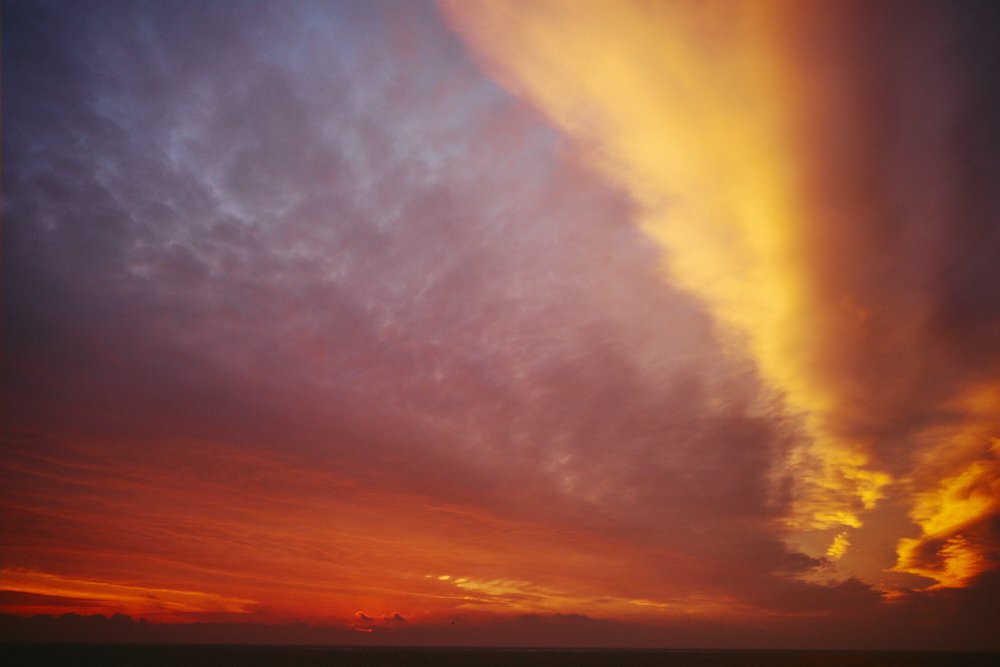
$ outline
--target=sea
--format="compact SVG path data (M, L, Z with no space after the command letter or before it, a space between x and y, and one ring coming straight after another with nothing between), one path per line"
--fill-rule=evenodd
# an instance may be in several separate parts
M116 667L120 666L251 667L494 667L520 666L529 667L1000 667L1000 653L952 652L770 650L680 650L568 649L345 647L230 645L72 644L37 644L0 644L0 663L11 666Z

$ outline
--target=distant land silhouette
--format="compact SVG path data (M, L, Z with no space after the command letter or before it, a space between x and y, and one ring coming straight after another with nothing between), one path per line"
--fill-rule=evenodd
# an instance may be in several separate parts
M544 634L526 634L525 640L536 647L491 646L480 643L488 635L463 635L473 642L466 647L432 643L447 637L429 632L385 633L378 637L344 628L288 624L201 622L181 624L159 624L121 614L106 617L69 613L61 616L39 615L28 617L0 614L0 650L11 663L24 666L58 664L109 667L139 664L196 667L202 665L232 664L289 667L311 665L423 667L471 667L516 665L520 667L600 667L625 664L641 667L748 667L765 664L771 667L993 667L999 654L978 652L826 650L804 649L592 648L545 647L535 644L558 626L578 632L580 625L602 623L581 615L525 615L512 620L505 630L520 632L530 626ZM554 642L566 637L557 631L547 637ZM420 639L422 646L408 643ZM495 626L489 636L497 637ZM513 638L501 631L500 637Z
M465 619L451 620L438 625L397 625L391 630L384 627L367 627L362 631L341 626L294 623L274 624L270 623L230 622L157 623L119 613L109 616L69 613L59 616L44 615L24 616L0 614L0 643L58 643L229 644L359 646L435 646L628 647L662 648L664 644L663 630L646 626L592 618L578 614L528 614L481 622ZM691 636L686 643L678 636L679 646L695 648L690 642L699 640ZM697 633L701 641L705 641L705 633Z
M0 614L0 642L132 643L201 643L236 644L243 643L266 644L356 644L364 638L361 634L345 628L311 626L304 624L276 624L201 622L178 624L163 624L134 619L128 615L116 614L110 617L95 615L88 616L70 613L56 617L43 615L27 617Z
M0 613L0 643L9 647L44 644L149 644L368 647L511 647L550 649L725 650L788 650L803 651L837 649L888 651L991 651L993 646L970 643L958 646L943 644L928 636L923 643L894 641L872 628L872 634L853 633L849 647L823 645L819 636L801 633L792 645L787 634L712 624L690 622L670 629L573 614L527 614L488 620L458 617L435 624L398 623L393 626L360 631L343 626L296 623L270 623L207 621L184 623L159 623L122 614L107 616L70 613L58 616L45 615L23 616Z

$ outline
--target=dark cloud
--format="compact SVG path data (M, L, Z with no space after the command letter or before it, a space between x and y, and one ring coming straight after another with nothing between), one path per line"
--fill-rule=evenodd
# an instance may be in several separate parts
M976 384L992 383L998 374L997 359L981 343L1000 327L1000 301L987 275L1000 247L995 225L1000 199L990 185L997 172L998 147L995 124L985 118L995 105L997 47L980 36L984 25L996 25L995 12L976 5L952 7L931 3L901 17L894 4L814 7L794 15L800 23L792 54L825 73L812 81L802 137L815 161L807 186L815 204L807 230L813 239L809 258L827 302L840 305L843 322L829 325L829 359L820 367L825 379L841 388L844 395L840 427L851 437L871 440L880 465L902 474L911 463L912 448L905 445L942 417L942 407ZM921 349L920 355L899 354L900 349Z

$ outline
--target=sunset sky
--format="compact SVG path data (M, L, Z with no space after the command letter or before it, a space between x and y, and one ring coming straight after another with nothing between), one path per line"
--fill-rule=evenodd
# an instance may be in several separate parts
M507 0L344 2L4 1L2 11L2 263L3 447L0 462L0 614L127 614L154 623L222 622L323 625L373 643L1000 648L1000 10L990 2Z

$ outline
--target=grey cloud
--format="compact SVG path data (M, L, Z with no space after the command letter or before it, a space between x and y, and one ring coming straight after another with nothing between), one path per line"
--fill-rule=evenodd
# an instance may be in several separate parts
M14 420L73 434L152 442L162 433L303 451L322 465L347 467L352 474L526 515L573 521L641 543L664 544L727 568L747 550L755 554L743 576L812 567L783 548L771 523L784 502L770 493L770 465L790 434L759 402L757 382L745 363L721 355L702 308L661 281L656 251L632 228L630 203L556 148L535 118L477 75L438 25L416 35L416 62L400 63L383 55L393 47L361 29L354 36L321 6L303 5L293 11L317 14L319 34L297 25L266 3L245 14L223 4L193 13L158 4L148 15L137 5L15 5L5 15L4 382L14 390ZM440 68L431 80L412 73L428 63Z

